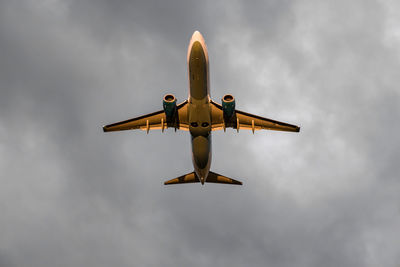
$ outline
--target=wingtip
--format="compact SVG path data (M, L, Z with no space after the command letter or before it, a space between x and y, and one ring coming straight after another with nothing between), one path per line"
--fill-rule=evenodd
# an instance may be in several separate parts
M165 181L164 184L165 185L170 185L176 183L177 183L176 179L172 179L172 180Z
M243 185L243 183L242 182L237 180L231 179L232 180L232 184L235 185Z
M103 132L107 132L106 126L104 126L102 127L103 131Z

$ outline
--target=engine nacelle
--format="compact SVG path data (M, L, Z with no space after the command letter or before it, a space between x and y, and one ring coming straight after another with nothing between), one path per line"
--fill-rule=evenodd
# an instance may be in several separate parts
M235 100L233 96L234 95L227 94L226 95L225 94L221 100L222 102L222 106L223 112L225 117L230 118L232 117L235 111Z
M167 118L171 118L175 115L176 109L176 103L177 101L174 95L170 94L168 94L164 96L163 101L163 108Z

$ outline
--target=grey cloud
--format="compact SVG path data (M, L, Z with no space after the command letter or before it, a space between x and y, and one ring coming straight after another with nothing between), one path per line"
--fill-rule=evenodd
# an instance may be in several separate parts
M398 133L399 106L398 49L387 44L388 7L374 1L335 2L305 1L257 1L251 4L240 1L221 2L171 1L2 1L0 5L0 121L0 165L2 169L0 196L0 266L7 266L227 266L395 266L399 264L399 230ZM217 185L164 187L161 182L192 170L189 137L185 132L150 133L132 132L104 134L100 125L160 109L162 95L171 91L182 101L187 95L186 50L190 36L196 28L204 34L210 53L212 95L217 101L225 92L234 93L240 109L301 125L303 131L299 135L273 132L255 133L214 133L212 170L244 181L244 187L226 187Z

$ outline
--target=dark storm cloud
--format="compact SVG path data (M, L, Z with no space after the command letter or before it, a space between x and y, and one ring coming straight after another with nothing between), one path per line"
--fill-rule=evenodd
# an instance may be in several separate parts
M391 31L396 28L396 5L371 1L255 1L251 3L236 1L214 3L210 1L2 1L0 5L0 154L2 167L0 197L0 266L267 266L395 266L399 264L399 187L398 174L399 142L396 134L399 130L399 51L394 44L400 41ZM152 133L132 132L103 134L100 125L161 109L161 98L167 92L175 94L182 101L187 95L186 50L190 36L196 28L204 34L210 55L212 97L217 101L224 93L234 93L239 109L302 125L302 132L298 134L268 132L252 134L244 132L214 133L212 170L244 181L244 187L228 187L215 185L163 187L162 181L192 171L189 136L183 132Z

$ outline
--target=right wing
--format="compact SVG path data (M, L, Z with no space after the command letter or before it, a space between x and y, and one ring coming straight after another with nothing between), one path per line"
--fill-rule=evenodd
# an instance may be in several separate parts
M265 129L266 130L286 131L295 132L300 132L300 127L286 123L255 115L238 110L235 110L234 114L231 119L224 118L222 107L221 105L211 100L212 108L212 130L218 130L228 128L241 129L252 130L252 131Z
M138 117L123 121L107 125L103 127L103 132L118 131L139 129L147 131L157 129L173 128L183 130L188 130L189 126L187 117L187 100L177 106L177 115L175 121L168 121L166 116L164 110L162 110L152 113Z

